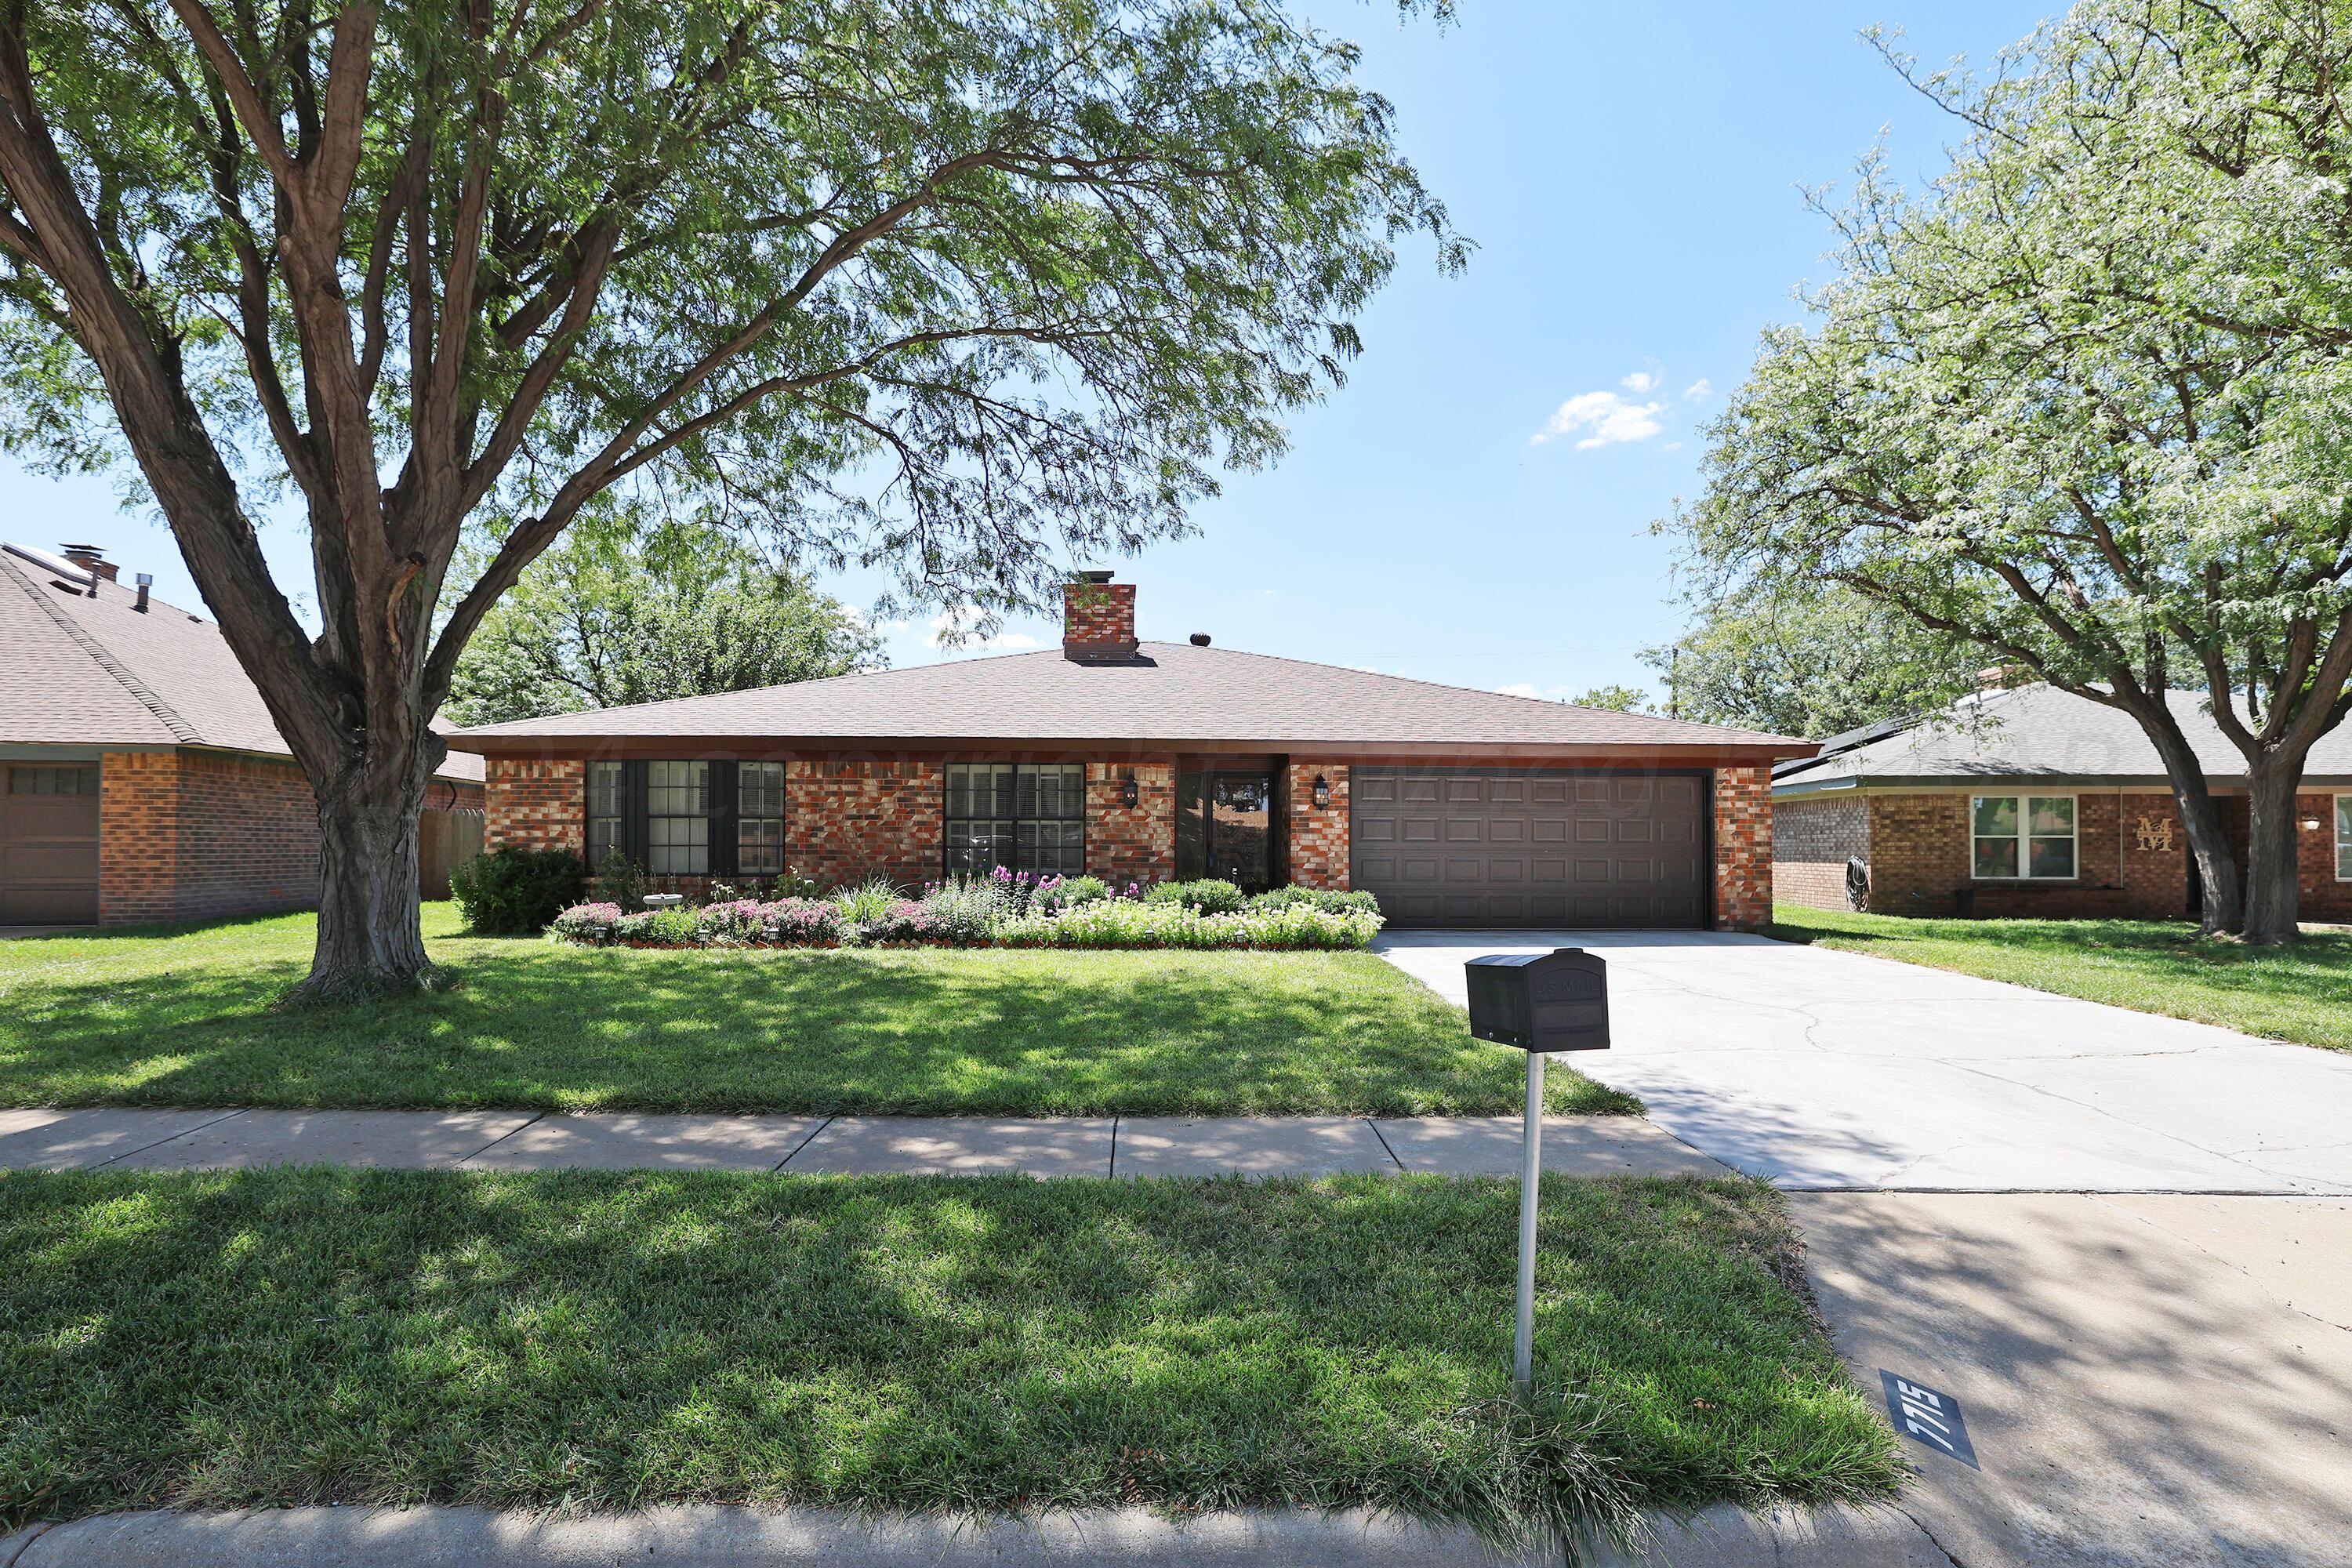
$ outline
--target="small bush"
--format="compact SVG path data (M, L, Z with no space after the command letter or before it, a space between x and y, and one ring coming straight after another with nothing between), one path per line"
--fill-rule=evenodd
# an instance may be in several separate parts
M615 929L615 939L625 944L662 947L696 946L699 911L684 906L622 915Z
M1374 914L1380 913L1377 900L1369 891L1308 889L1288 884L1255 896L1247 902L1250 910L1269 910L1302 906L1329 912L1341 912L1353 910Z
M906 901L902 894L886 879L874 878L858 886L842 889L833 896L833 900L840 910L845 920L852 926L861 929L891 914L898 904Z
M1245 900L1241 889L1233 882L1217 879L1203 879L1191 881L1171 881L1155 886L1146 897L1149 902L1177 904L1202 914L1218 914L1237 912L1243 909Z
M549 934L556 939L583 945L608 945L615 939L623 910L618 904L609 901L596 901L575 906L560 912L548 927Z
M1067 908L1086 903L1108 900L1113 896L1110 888L1102 879L1089 876L1080 876L1064 879L1056 892L1056 900L1059 907Z
M535 850L509 847L463 861L451 873L452 892L472 932L489 934L533 934L546 930L561 912L580 901L585 868L577 857L563 849Z
M929 888L919 903L939 940L977 944L992 939L1000 924L1023 913L1023 905L1038 900L1034 891L1027 900L1007 883L992 877L954 877Z
M957 944L961 940L958 930L933 913L923 901L901 900L877 919L863 923L858 929L859 941L874 945L938 945Z
M594 901L614 904L625 912L640 910L646 886L643 869L625 856L615 851L609 853L598 868L590 889Z

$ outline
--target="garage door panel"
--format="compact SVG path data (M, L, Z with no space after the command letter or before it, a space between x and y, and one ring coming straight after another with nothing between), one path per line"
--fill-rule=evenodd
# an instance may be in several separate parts
M0 925L95 924L99 911L99 768L96 764L0 763Z
M1373 892L1398 924L1696 926L1706 915L1706 814L1709 795L1700 776L1565 770L1395 769L1360 767L1351 772L1352 885ZM1400 851L1407 844L1445 847L1443 854ZM1550 854L1528 853L1536 846L1557 846Z

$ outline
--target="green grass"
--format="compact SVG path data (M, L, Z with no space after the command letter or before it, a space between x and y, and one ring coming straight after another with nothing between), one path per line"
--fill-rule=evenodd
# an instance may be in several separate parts
M432 955L456 973L454 989L343 1007L277 1007L308 969L315 923L308 914L152 931L0 942L0 1104L110 1104L997 1114L1498 1113L1519 1108L1524 1056L1470 1038L1463 1014L1370 953L885 950L668 952L573 949L534 939L464 938L451 905L425 910ZM1569 1071L1554 1070L1549 1105L1556 1111L1639 1112L1640 1102Z
M285 1168L230 1174L0 1174L0 1525L132 1507L436 1501L607 1509L688 1500L985 1511L1143 1503L1180 1509L1370 1505L1520 1539L1619 1508L1886 1497L1901 1474L1891 1437L1786 1279L1801 1277L1795 1237L1776 1194L1743 1180L1544 1180L1536 1402L1507 1401L1517 1184L1423 1177L1151 1183L596 1173L509 1176Z
M2221 1026L2264 1037L2336 1049L2352 1049L2352 934L2307 931L2293 949L2280 950L2200 940L2189 923L2108 920L1929 920L1832 911L1785 904L1777 905L1771 935L2003 981L2131 1009Z

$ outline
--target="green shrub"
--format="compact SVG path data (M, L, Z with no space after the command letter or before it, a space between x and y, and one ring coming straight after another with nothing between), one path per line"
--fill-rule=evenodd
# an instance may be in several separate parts
M1203 879L1192 881L1171 881L1155 886L1147 896L1148 901L1158 903L1177 903L1198 913L1215 914L1236 912L1243 910L1245 900L1240 887L1229 881L1216 879Z
M877 877L855 887L844 888L834 895L834 901L841 910L845 920L854 928L876 923L888 917L905 899L888 880Z
M1377 900L1369 891L1311 889L1287 885L1255 896L1248 901L1250 910L1277 910L1294 907L1305 907L1329 913L1355 910L1375 914L1380 913Z
M1058 902L1064 908L1108 899L1111 895L1110 889L1102 879L1088 875L1064 879L1057 890Z
M644 871L633 860L617 851L611 851L598 868L592 882L592 897L594 901L613 903L625 912L639 910L646 889Z
M585 870L579 858L562 849L533 850L509 846L460 863L451 873L452 893L472 932L489 934L534 934L545 931L560 912L581 900Z

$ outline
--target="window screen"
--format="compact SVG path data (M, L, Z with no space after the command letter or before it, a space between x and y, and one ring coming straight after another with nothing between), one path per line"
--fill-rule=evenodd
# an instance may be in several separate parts
M1084 767L1079 764L949 764L946 781L946 864L948 870L987 871L1001 866L1018 870L1076 875L1084 869Z

